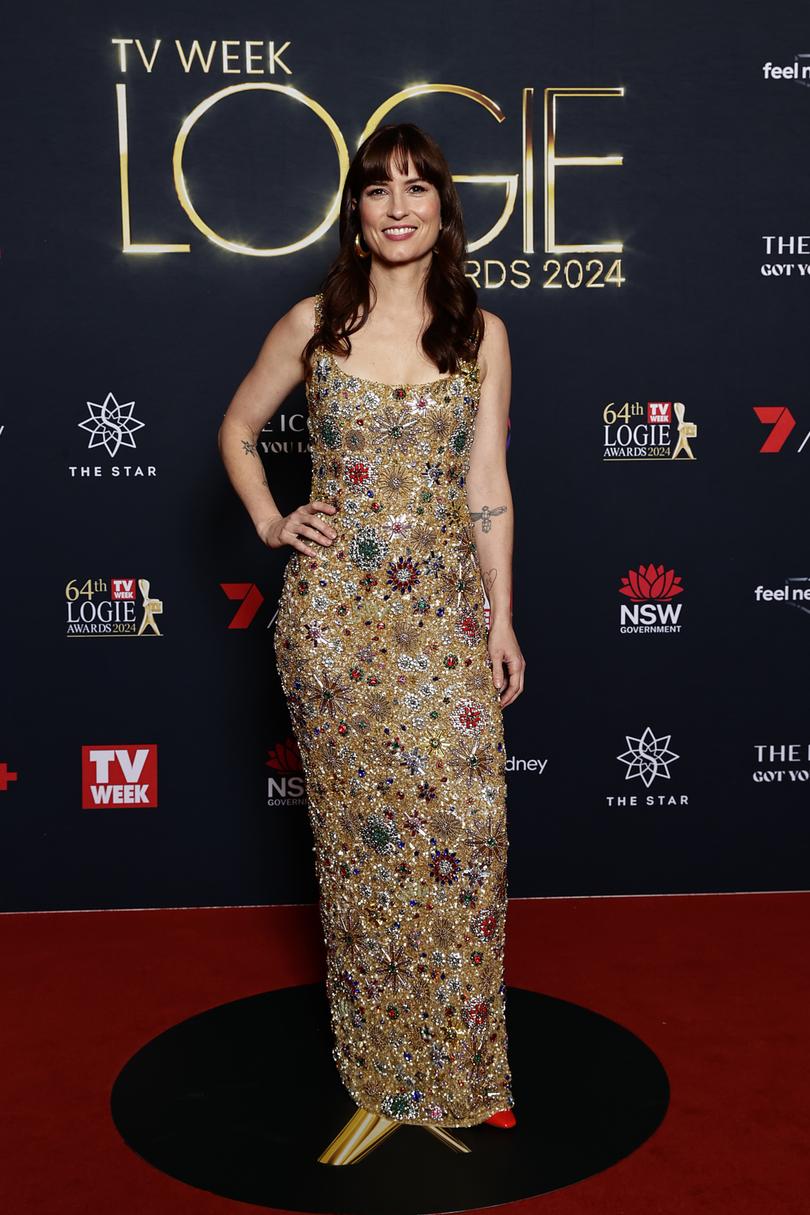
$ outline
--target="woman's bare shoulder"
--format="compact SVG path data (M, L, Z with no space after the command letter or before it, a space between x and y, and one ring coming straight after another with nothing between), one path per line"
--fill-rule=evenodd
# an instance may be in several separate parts
M307 373L302 358L303 352L316 327L315 296L301 298L275 321L263 341L257 360L258 373L286 376L291 384Z
M496 313L480 308L484 321L484 331L478 353L478 360L483 380L490 372L508 369L510 365L510 358L508 332L505 322Z
M265 338L264 347L274 354L283 349L299 354L306 345L316 328L316 296L306 296L295 303L273 323Z
M483 316L485 324L484 337L482 341L487 339L508 337L505 323L499 315L485 309L480 308L481 315Z
M289 308L279 319L273 328L281 327L285 335L294 341L301 340L302 344L306 342L315 330L317 315L316 302L318 298L315 294L300 299Z

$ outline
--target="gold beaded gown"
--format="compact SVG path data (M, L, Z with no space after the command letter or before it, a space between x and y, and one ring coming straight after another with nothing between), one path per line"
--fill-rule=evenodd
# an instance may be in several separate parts
M330 546L305 538L318 556L293 551L285 567L274 637L276 664L303 764L319 891L334 1058L341 1080L357 1106L404 1123L467 1127L513 1105L505 1019L504 956L508 851L503 721L486 642L483 586L464 487L479 404L478 364L466 359L459 373L427 383L388 385L345 374L324 347L318 347L306 386L312 470L311 498L332 502L337 512L317 512L339 533ZM320 322L322 296L317 296L316 327Z

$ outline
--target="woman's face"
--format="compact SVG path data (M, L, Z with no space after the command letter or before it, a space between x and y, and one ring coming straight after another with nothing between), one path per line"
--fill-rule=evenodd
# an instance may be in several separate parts
M430 255L439 235L441 220L440 196L436 187L426 180L419 178L409 157L406 173L402 173L394 166L391 180L367 183L360 196L359 209L362 239L366 247L375 255L391 263L404 263Z

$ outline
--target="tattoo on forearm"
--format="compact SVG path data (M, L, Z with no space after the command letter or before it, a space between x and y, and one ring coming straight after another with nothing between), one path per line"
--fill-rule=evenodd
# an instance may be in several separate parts
M485 589L489 595L495 581L497 574L497 569L494 567L483 573L483 581Z
M241 441L244 453L257 458L258 452L256 443L243 439ZM269 490L269 485L263 465L259 458L259 464L261 480L264 486Z
M486 505L479 511L470 512L470 516L473 521L482 520L482 531L489 532L492 526L491 521L492 517L504 513L507 509L505 505L492 508Z

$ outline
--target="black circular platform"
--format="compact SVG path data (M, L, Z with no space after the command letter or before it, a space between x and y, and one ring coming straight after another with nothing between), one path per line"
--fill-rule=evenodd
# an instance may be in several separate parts
M421 1127L402 1126L361 1161L347 1166L323 1165L316 1159L357 1108L340 1081L333 1061L325 987L319 984L267 992L213 1008L176 1025L143 1046L123 1067L110 1093L112 1118L126 1143L153 1166L190 1185L232 1199L286 1210L354 1215L420 1215L488 1206L527 1198L565 1186L603 1170L638 1148L662 1122L670 1098L667 1076L659 1059L640 1039L614 1021L574 1004L522 989L507 988L507 1023L517 1126L507 1131L480 1125L451 1131L473 1149L470 1153L454 1152Z

